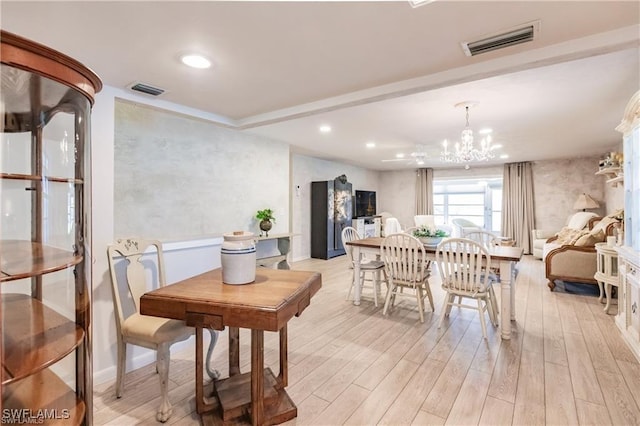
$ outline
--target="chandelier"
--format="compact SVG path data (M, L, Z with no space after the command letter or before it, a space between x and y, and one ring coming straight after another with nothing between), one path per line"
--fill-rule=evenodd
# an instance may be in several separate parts
M469 108L475 104L469 102L465 102L456 105L456 107L460 107L464 106L466 111L466 126L462 131L460 141L455 143L452 150L450 152L447 139L443 143L443 150L441 153L441 161L457 163L467 163L473 161L485 161L494 158L493 150L494 146L491 145L492 139L490 134L491 130L489 129L479 132L485 135L480 141L479 149L474 147L474 136L473 131L470 127L469 122Z

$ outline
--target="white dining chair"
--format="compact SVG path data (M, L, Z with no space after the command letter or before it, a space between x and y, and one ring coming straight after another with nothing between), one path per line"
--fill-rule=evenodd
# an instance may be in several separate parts
M471 231L466 233L465 237L474 241L480 244L489 251L494 247L499 246L502 240L498 235L488 231L483 230L479 231ZM499 283L499 266L495 266L488 270L484 269L489 275L490 283L489 281L488 291L493 303L491 305L497 319L499 313L499 309L494 289L492 284Z
M358 277L358 284L364 289L367 282L372 282L374 305L378 307L378 295L380 292L380 282L382 281L388 284L387 277L383 262L379 260L369 259L363 257L360 259L354 259L352 246L345 244L362 238L354 227L344 227L341 234L343 246L350 262L350 267L352 270L351 284L346 299L349 300L356 282L355 277L354 262L360 262L360 277ZM385 278L381 279L381 273Z
M434 310L433 299L428 279L430 273L429 269L425 267L426 253L424 246L418 239L405 233L399 233L386 236L381 245L381 257L384 263L389 283L383 311L383 315L386 315L390 307L394 305L396 296L413 297L417 300L421 324L424 322L424 314L425 308L424 299L428 297L431 310ZM405 294L404 290L408 290Z
M123 394L127 343L157 351L156 369L159 375L160 385L160 404L155 418L161 422L166 422L172 414L173 409L168 397L170 353L170 346L174 343L188 339L194 332L194 328L186 326L184 321L175 320L140 314L140 297L147 291L151 290L153 286L149 281L157 282L157 288L166 286L164 259L161 241L132 238L118 239L115 244L109 245L107 249L115 316L118 357L117 364L116 397L120 398ZM218 379L218 372L210 368L210 359L218 337L218 332L210 329L211 339L205 362L206 370L211 379Z
M394 217L391 217L386 219L385 228L385 235L391 235L396 233L400 233L402 232L402 228L398 219Z
M415 215L414 218L414 225L417 227L425 226L430 227L435 227L435 220L434 215Z
M441 277L442 287L447 293L438 325L440 329L445 317L449 315L452 306L478 310L483 336L486 340L487 335L484 312L488 311L491 322L497 327L497 317L493 308L495 301L490 294L490 276L484 271L491 269L491 257L488 251L481 243L465 238L452 238L441 241L436 250L436 261ZM472 299L476 301L476 306L464 304L465 299ZM454 301L459 296L458 303Z

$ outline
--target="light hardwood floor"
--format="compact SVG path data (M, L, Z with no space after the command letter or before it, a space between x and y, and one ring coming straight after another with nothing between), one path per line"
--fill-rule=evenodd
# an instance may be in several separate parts
M298 406L298 417L286 424L313 425L335 425L472 424L563 425L567 424L620 425L638 424L640 420L640 366L619 335L612 315L606 315L596 297L550 292L544 279L543 263L528 256L520 263L516 286L516 318L511 341L501 341L498 330L489 325L487 341L483 340L478 317L475 311L454 309L441 329L436 329L443 296L436 273L430 280L437 314L427 313L424 324L420 324L415 301L403 298L387 317L382 316L382 306L375 308L371 297L365 298L359 307L345 300L351 275L344 256L327 261L313 259L293 264L294 269L320 271L323 278L323 287L300 317L289 322L289 394ZM158 399L158 380L153 364L126 374L124 396L116 400L112 383L96 386L94 393L94 425L154 424ZM175 411L167 424L196 425L200 423L195 411L193 349L172 353L170 372L170 398ZM276 333L265 333L265 363L277 372L278 342ZM214 356L214 366L227 376L227 334L223 332ZM250 370L250 333L241 330L241 371Z

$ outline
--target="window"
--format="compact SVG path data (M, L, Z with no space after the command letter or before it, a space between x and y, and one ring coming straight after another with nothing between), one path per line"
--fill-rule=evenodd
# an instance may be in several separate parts
M434 179L434 213L436 224L450 224L452 219L459 218L467 219L488 230L501 233L502 182L502 178L491 178L489 179L460 179Z

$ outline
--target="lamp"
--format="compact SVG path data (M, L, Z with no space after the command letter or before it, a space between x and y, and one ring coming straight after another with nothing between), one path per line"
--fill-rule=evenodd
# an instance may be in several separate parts
M448 151L448 140L443 141L443 150L441 154L441 160L445 162L466 163L472 161L486 161L494 157L493 150L494 146L491 146L492 139L490 134L491 130L489 129L479 132L487 135L481 140L479 149L474 148L474 136L473 131L470 127L469 122L469 108L476 104L469 102L464 102L454 105L457 107L465 107L466 113L466 125L461 134L461 141L454 144L454 151Z
M586 209L594 209L599 207L599 203L595 200L589 195L585 193L581 193L574 204L573 209L578 210L586 211Z

